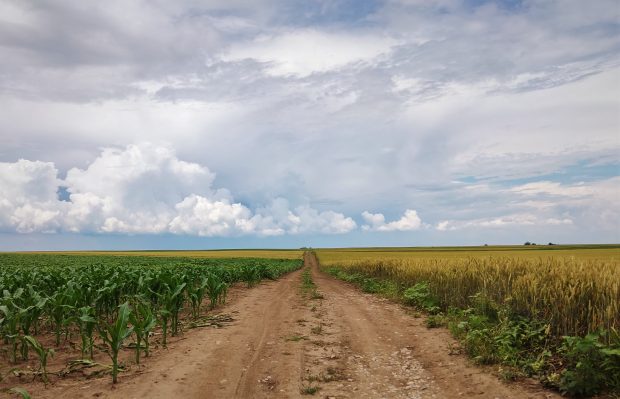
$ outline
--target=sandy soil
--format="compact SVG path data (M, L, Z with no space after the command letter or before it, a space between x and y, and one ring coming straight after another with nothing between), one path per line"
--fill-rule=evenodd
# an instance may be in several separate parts
M33 394L33 398L177 398L298 398L315 391L315 397L332 398L560 398L557 394L544 390L534 383L505 384L487 371L474 366L463 356L452 354L455 343L446 330L425 328L423 319L413 317L409 311L392 302L363 293L351 286L319 272L315 257L308 255L306 260L322 298L314 298L301 292L301 271L294 272L277 281L263 283L251 289L236 289L228 303L217 312L233 316L234 321L220 328L199 328L186 331L183 336L172 340L167 349L159 349L139 367L135 366L119 376L119 383L113 386L108 376L89 378L69 378L57 380L46 388L40 383L21 384Z

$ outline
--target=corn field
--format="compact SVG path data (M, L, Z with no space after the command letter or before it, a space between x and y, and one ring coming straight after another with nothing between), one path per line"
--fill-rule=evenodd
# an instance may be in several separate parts
M569 335L584 335L600 328L618 332L620 328L620 264L616 258L600 259L581 259L577 257L553 257L527 258L515 256L493 257L390 259L383 260L379 259L344 261L325 256L318 252L322 266L335 266L351 272L394 281L406 288L420 282L427 282L431 292L445 310L450 307L468 308L477 294L481 294L497 303L509 306L512 311L526 317L542 320L550 325L553 333L558 336Z
M243 282L250 286L264 279L273 279L301 267L301 259L260 259L256 258L210 259L138 257L11 254L0 254L0 349L5 355L6 363L15 364L29 360L29 348L35 349L44 371L46 358L53 350L42 346L39 340L45 336L53 336L54 348L68 345L80 347L82 359L92 359L94 349L103 346L113 362L112 376L115 383L118 370L118 352L133 340L136 364L140 362L141 354L149 355L149 338L156 327L161 331L161 343L165 348L168 335L178 335L182 328L181 316L184 310L194 319L225 301L228 287L237 282Z

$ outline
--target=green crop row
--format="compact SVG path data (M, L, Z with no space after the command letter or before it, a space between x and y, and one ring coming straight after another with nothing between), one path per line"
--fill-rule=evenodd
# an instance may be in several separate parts
M8 362L13 364L29 359L29 349L34 349L40 362L40 374L45 381L47 356L54 353L51 348L45 348L35 337L49 333L54 335L54 346L58 347L73 335L79 335L82 358L92 359L97 340L101 343L112 360L112 376L115 383L118 370L118 353L129 337L135 337L136 363L140 362L141 350L148 357L150 332L158 326L162 333L162 344L165 348L168 335L177 335L180 331L179 317L183 309L189 309L193 318L199 317L204 301L210 309L225 301L228 287L237 282L245 282L249 287L264 279L273 279L301 267L302 260L245 258L231 259L211 259L60 255L0 254L0 338Z

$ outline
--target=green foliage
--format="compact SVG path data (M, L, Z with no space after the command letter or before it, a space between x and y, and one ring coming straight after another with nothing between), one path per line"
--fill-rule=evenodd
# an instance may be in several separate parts
M14 388L9 389L9 391L17 394L21 396L22 399L31 399L31 397L27 390L23 389L25 388L18 387L14 387Z
M207 287L209 282L209 277L205 276L197 283L191 284L188 287L188 297L191 303L191 308L192 316L195 320L200 314L200 308L204 298L207 291Z
M565 337L561 348L561 352L568 363L560 378L560 389L564 392L572 395L587 396L599 393L606 388L620 390L620 345L609 346L601 341L602 333L592 333L582 337Z
M210 302L210 308L212 309L219 304L223 304L226 298L228 286L221 278L214 274L211 274L206 279L206 289Z
M491 298L486 294L482 292L478 292L470 296L470 300L471 306L473 310L476 314L483 315L488 319L494 321L498 320L501 307Z
M171 276L167 276L167 278L163 280L159 292L156 293L160 307L159 313L163 335L163 346L166 347L167 343L168 325L168 321L170 321L170 328L175 336L178 332L178 316L184 301L184 296L183 294L187 283L177 283Z
M424 282L419 282L404 291L403 296L407 304L420 308L432 314L436 314L440 309L439 309L437 300L433 297L430 291L428 283Z
M539 375L543 371L545 361L549 359L551 354L549 349L553 343L550 334L550 329L549 325L538 321L534 321L516 316L512 318L502 318L500 322L496 324L493 330L494 340L494 346L500 361L504 364L519 368L529 375Z
M28 285L28 289L22 297L21 305L16 305L19 315L19 320L23 335L27 336L31 334L31 328L37 324L39 318L43 311L47 301L47 299L42 297L33 289L32 285ZM21 349L23 361L28 359L28 344L23 344Z
M315 290L316 290L316 286L312 278L310 269L308 268L307 268L303 270L302 275L302 291L306 294L307 294Z
M97 322L94 316L94 310L91 306L87 306L79 308L79 313L76 319L77 326L80 333L82 343L81 346L81 357L85 359L85 355L88 351L89 359L93 360L93 351L94 341L93 332Z
M313 395L317 393L321 389L319 386L315 385L305 385L300 388L300 393L303 395Z
M172 295L167 299L169 300L167 309L171 312L171 323L172 335L177 335L179 331L178 317L184 303L184 291L187 283L179 283L172 291ZM166 306L166 304L163 305Z
M149 354L149 334L159 325L164 335L164 346L169 329L175 336L181 329L179 318L183 308L190 307L194 316L198 317L205 295L209 298L211 308L224 303L229 285L245 280L250 286L264 278L276 278L301 267L302 263L300 259L272 259L250 258L218 259L207 258L120 256L84 256L40 254L2 254L0 258L0 335L11 363L17 363L19 351L22 359L28 359L28 350L34 348L25 337L51 332L55 335L55 347L61 346L63 335L65 342L73 347L72 336L79 336L82 358L93 358L96 330L106 344L108 353L114 358L131 333L136 337L136 362L140 362L140 351ZM118 368L117 360L113 359L115 379ZM131 301L134 311L130 311L127 301Z
M8 294L8 291L5 290L5 295L3 299L3 305L0 305L0 312L2 312L2 317L0 320L0 324L2 327L2 334L5 341L9 346L9 353L10 361L14 363L16 362L17 345L19 334L19 313L16 306Z
M429 315L427 318L425 323L427 328L435 328L444 327L446 324L446 320L444 315L442 314L436 314L434 315Z
M302 274L302 290L303 294L313 300L320 299L324 299L324 296L317 289L316 285L312 279L311 270L307 267Z
M136 343L135 347L136 355L135 359L138 365L140 362L140 351L143 340L146 346L144 347L146 356L149 356L149 334L156 325L157 320L149 306L140 300L136 300L134 308L134 312L129 313L129 319L134 329L134 332L136 336Z
M70 290L61 289L51 296L48 301L48 309L47 311L54 326L55 340L55 345L60 347L60 342L63 326L67 325L73 308L70 304Z
M327 273L339 279L357 285L365 292L379 294L391 298L396 298L400 296L401 289L397 283L388 279L373 277L368 277L361 273L349 273L337 267L329 267L324 269Z
M254 285L260 281L261 277L261 268L256 264L247 264L242 267L240 271L240 276L242 281L246 282L248 288Z
M33 337L31 336L25 336L24 339L25 343L33 348L37 355L39 360L39 369L42 373L42 377L43 381L47 384L48 383L47 372L47 363L48 357L54 355L54 350L50 348L44 348L42 344Z
M108 354L111 358L113 363L112 374L113 383L117 383L118 365L118 354L124 342L132 333L134 331L134 327L129 327L128 324L131 311L127 302L126 302L119 306L117 318L111 325L102 326L98 326L98 330L101 337L108 347Z

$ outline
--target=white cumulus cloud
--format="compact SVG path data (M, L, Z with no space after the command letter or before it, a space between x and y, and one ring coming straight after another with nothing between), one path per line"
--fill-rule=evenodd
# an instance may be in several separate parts
M13 163L0 162L0 228L16 231L22 233L30 233L35 231L46 232L58 229L58 217L64 208L64 203L57 201L57 191L60 181L57 177L58 172L53 163L37 161L33 162L21 159Z
M349 232L357 227L352 219L334 211L320 211L304 205L291 209L287 200L277 197L270 206L253 211L245 205L235 202L229 190L212 188L215 174L203 165L180 160L170 148L145 143L121 148L107 148L85 169L73 168L68 171L65 180L60 179L53 163L23 160L12 163L0 163L0 230L20 233L68 231L78 233L83 232L141 234L167 233L204 236L233 236L251 234L263 236L290 234L309 234L313 233L336 234ZM69 195L69 201L61 201L57 193L62 186Z
M362 217L367 224L363 225L361 229L368 231L381 231L385 232L394 231L408 231L417 230L422 227L422 221L415 210L407 209L404 214L400 219L387 223L385 222L385 218L383 214L379 213L374 214L367 211L362 212Z
M227 200L214 200L196 195L191 195L176 205L177 215L170 223L170 231L174 233L207 236L222 236L233 235L236 233L251 233L256 231L255 226L250 223L251 211L246 207L239 203L231 203Z

